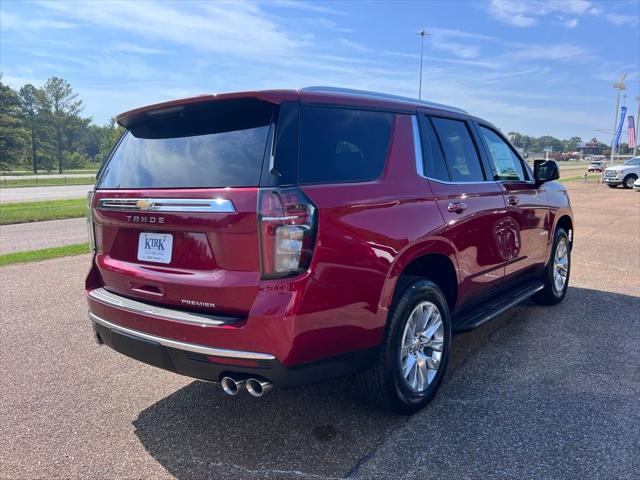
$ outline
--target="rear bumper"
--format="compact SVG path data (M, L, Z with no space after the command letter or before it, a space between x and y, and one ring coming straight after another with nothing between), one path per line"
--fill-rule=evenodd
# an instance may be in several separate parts
M218 381L225 375L255 376L267 379L279 387L288 388L324 380L355 372L370 366L376 355L377 349L361 350L319 361L291 367L285 367L272 355L264 353L225 349L179 341L150 334L115 324L90 312L89 315L98 343L104 344L125 355L153 366L191 377L211 381Z

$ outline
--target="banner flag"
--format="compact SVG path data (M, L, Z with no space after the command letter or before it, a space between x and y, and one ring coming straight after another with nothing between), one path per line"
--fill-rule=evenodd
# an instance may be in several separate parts
M629 148L634 149L636 146L636 134L635 127L634 118L632 115L628 117L628 144Z
M622 106L621 109L621 114L620 121L617 128L614 143L614 148L618 148L623 125L625 118L627 110L627 106Z

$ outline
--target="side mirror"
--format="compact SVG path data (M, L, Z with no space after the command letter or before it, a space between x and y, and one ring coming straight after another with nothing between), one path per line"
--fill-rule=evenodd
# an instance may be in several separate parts
M534 176L536 183L538 186L546 182L552 181L558 179L559 179L559 168L556 162L551 160L534 160Z

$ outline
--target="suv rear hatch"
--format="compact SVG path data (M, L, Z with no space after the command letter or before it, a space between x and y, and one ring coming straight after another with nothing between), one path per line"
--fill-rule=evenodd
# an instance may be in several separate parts
M239 316L248 315L259 287L261 266L257 211L259 191L264 167L268 167L278 105L264 100L246 97L242 98L186 103L139 113L125 122L128 128L100 173L91 204L96 248L95 260L106 290L126 297L187 310Z

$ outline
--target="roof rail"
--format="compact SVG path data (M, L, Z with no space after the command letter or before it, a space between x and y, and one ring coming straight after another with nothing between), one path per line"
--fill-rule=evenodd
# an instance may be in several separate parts
M311 86L300 89L304 92L316 92L341 93L366 97L374 99L386 99L402 101L417 104L436 109L467 114L468 112L459 108L443 104L396 95L360 90L336 87L322 86Z

